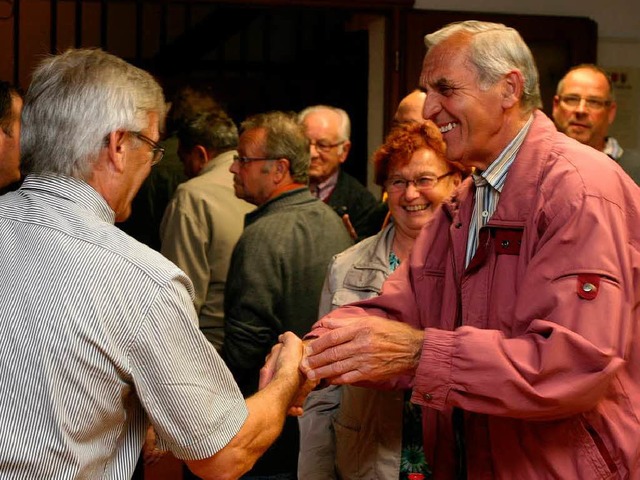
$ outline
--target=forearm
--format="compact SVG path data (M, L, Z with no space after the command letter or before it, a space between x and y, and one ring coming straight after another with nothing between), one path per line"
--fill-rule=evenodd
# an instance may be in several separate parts
M299 378L288 378L284 374L277 377L262 390L246 400L249 415L243 426L230 443L212 457L203 460L191 461L186 462L189 468L196 474L204 479L226 480L238 478L252 467L257 460L277 438L282 430L288 407L297 393L300 382Z

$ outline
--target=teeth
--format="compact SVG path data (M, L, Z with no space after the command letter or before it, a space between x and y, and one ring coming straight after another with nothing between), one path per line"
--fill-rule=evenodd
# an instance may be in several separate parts
M408 211L419 211L424 210L428 208L428 205L412 205L408 206L403 207Z
M446 125L441 127L440 128L440 132L443 133L450 131L457 126L457 123L455 122L451 122Z

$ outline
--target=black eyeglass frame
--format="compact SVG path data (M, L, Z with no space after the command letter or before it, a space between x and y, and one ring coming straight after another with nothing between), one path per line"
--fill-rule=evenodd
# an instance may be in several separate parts
M129 133L150 146L153 155L151 162L151 166L158 164L162 159L165 153L165 148L160 145L159 144L143 134L139 132L133 131L129 131Z
M240 156L236 154L232 157L234 162L238 162L243 166L255 161L273 161L278 160L281 158L261 157L256 157Z

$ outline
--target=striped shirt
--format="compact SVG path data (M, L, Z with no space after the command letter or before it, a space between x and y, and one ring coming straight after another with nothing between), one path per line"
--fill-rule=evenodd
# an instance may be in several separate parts
M247 416L246 405L232 377L212 346L198 330L191 283L181 271L162 256L132 239L113 225L114 213L95 190L82 181L55 175L29 175L19 190L0 197L0 402L0 479L131 479L150 419L156 430L162 448L169 448L179 458L196 459L211 456L229 442L241 427Z
M471 218L468 236L465 267L469 265L477 249L480 229L485 226L495 211L510 167L515 159L533 120L533 114L516 136L490 165L486 170L473 172L472 176L476 187L474 212Z

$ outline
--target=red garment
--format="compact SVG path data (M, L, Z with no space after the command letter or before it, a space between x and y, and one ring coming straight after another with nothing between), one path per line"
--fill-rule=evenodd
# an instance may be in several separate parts
M482 229L479 248L468 269L464 269L467 234L475 186L467 180L418 237L410 260L388 279L380 297L334 311L328 316L336 318L366 313L398 319L425 330L423 351L414 381L413 401L424 406L425 453L437 479L454 479L456 466L452 417L454 406L463 410L468 479L579 479L640 478L640 189L610 158L557 132L549 119L537 111L533 124L507 178L497 209L486 227ZM322 334L322 320L318 321L313 334Z

